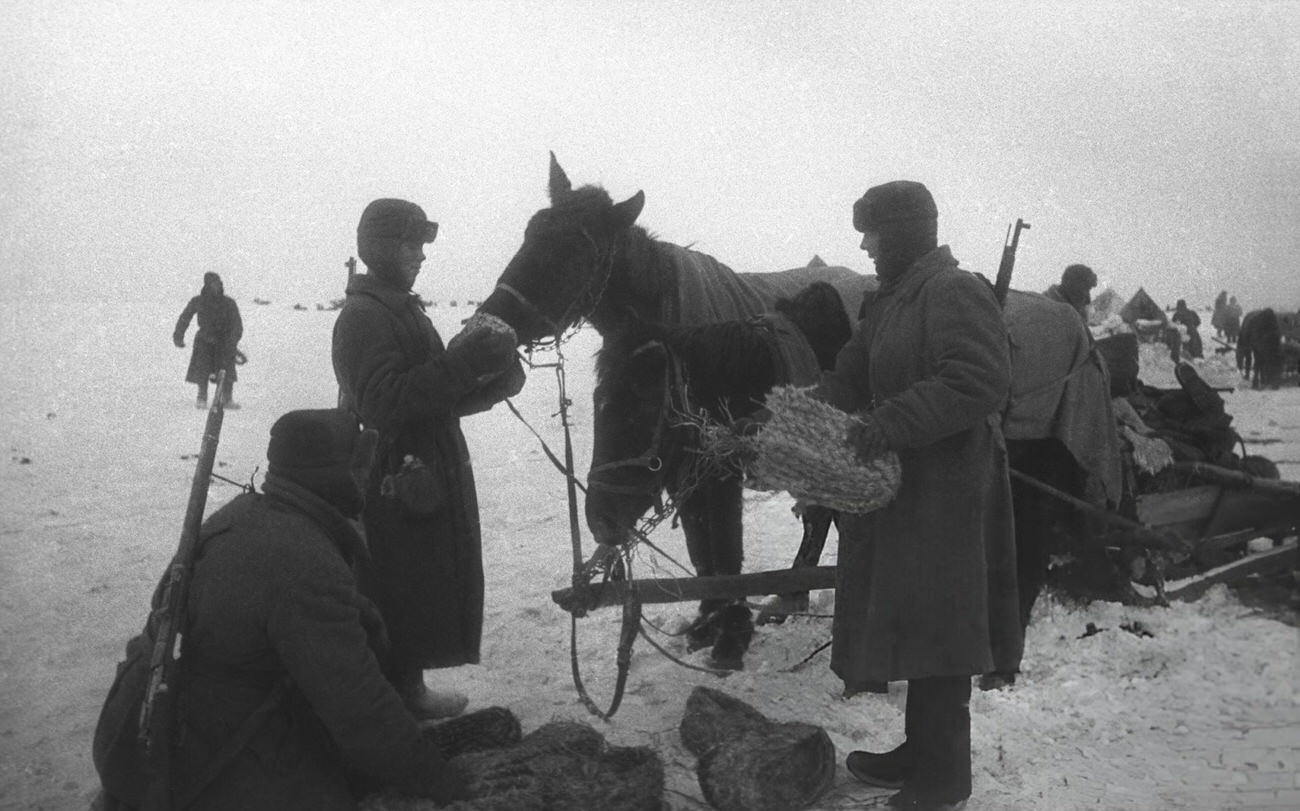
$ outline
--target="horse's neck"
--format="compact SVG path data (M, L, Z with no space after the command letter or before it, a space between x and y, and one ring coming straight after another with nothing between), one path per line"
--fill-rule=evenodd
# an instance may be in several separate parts
M663 245L649 236L643 229L634 226L630 229L624 242L615 252L608 282L588 320L603 336L617 329L626 322L629 312L644 321L658 322L667 320L675 293L676 270L672 263L666 260Z
M758 400L776 383L773 349L754 323L730 321L700 326L678 334L670 343L682 367L684 383L701 398L695 405L704 407L717 418L746 415L756 409Z

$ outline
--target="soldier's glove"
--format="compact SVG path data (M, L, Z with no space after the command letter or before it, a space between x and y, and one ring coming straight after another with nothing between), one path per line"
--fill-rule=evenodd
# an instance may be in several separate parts
M446 352L466 364L480 382L511 369L517 358L515 340L512 333L500 332L482 328L460 336Z
M858 460L865 464L873 462L889 450L887 440L878 422L869 415L857 415L849 430L847 439L850 445L854 450Z
M452 719L421 727L421 734L434 743L444 757L450 759L466 753L506 747L519 743L522 737L520 721L509 709L502 707L488 707Z

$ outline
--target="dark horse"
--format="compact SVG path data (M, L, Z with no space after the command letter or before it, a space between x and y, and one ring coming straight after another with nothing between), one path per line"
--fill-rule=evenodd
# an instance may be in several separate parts
M523 243L480 310L509 322L525 344L558 336L584 318L600 332L607 346L638 322L696 325L748 319L816 280L828 281L840 291L848 318L855 322L863 296L875 287L875 280L842 268L811 268L768 274L736 274L709 257L655 239L635 223L645 202L642 192L616 204L602 187L586 186L575 189L552 155L550 170L551 206L536 213L527 226ZM1021 447L1044 471L1073 464L1082 482L1068 488L1098 505L1118 502L1121 487L1118 441L1103 365L1092 351L1085 327L1072 309L1035 294L1011 291L1003 311L1011 341L1013 383L1002 425L1009 442L1026 441ZM703 486L677 507L693 560L710 562L716 575L740 571L740 482L732 480L706 498ZM600 545L617 545L627 541L638 514L591 506L614 496L596 487L588 499L588 524ZM664 404L665 378L652 376L639 379L647 409L627 423L653 432ZM612 368L614 357L639 357L611 349L605 363ZM717 614L703 605L701 616ZM597 483L607 475L598 470Z
M1279 388L1288 363L1288 357L1294 362L1294 354L1284 339L1288 332L1300 333L1300 327L1296 326L1297 316L1293 314L1280 314L1271 308L1250 311L1242 320L1236 348L1236 358L1238 369L1246 379L1251 381L1253 388Z
M789 383L811 384L822 369L832 368L837 351L850 337L851 326L835 287L818 281L792 298L776 301L776 313L750 319L685 327L638 323L606 338L598 356L593 450L586 505L588 522L597 538L631 540L633 527L653 506L662 514L665 492L680 517L692 565L700 576L740 572L743 561L741 471L701 453L702 416L715 426L752 415L773 386ZM714 666L739 670L752 632L751 614L745 605L721 599L702 600L699 615L686 631L690 650L712 645L711 658Z
M552 206L537 212L526 226L523 243L479 309L509 323L526 345L559 336L584 319L603 336L604 369L614 368L614 358L634 359L631 353L610 347L634 324L699 325L748 319L773 309L778 299L788 298L815 281L826 281L839 292L844 319L855 316L865 291L874 288L874 280L844 268L822 266L759 274L737 274L709 256L658 240L635 223L646 200L641 192L616 204L600 186L574 187L552 154L549 189ZM693 495L675 506L698 574L739 574L741 562L741 485L735 476L696 486ZM655 500L651 496L635 515L601 482L626 474L594 469L607 463L598 456L593 460L594 482L586 504L588 526L602 550L628 542L635 522ZM701 605L702 617L718 617L712 605ZM600 434L601 409L598 402L595 414ZM648 405L657 410L662 400Z

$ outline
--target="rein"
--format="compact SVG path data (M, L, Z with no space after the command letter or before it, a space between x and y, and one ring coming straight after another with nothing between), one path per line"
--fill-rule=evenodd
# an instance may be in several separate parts
M553 364L529 364L533 369L549 365L555 369L558 388L561 423L564 434L564 459L562 463L545 443L541 442L544 452L565 476L567 495L573 563L572 586L580 594L590 587L582 556L576 492L580 485L574 471L572 442L568 409L571 402L567 395L564 370L565 362L558 335L555 345L557 361ZM591 713L607 721L614 715L621 703L630 669L632 646L641 627L641 602L630 588L623 604L621 627L616 659L618 668L613 696L608 709L602 710L589 695L581 677L577 647L577 620L579 612L571 610L570 656L571 672L580 700ZM516 407L507 398L506 402L512 413L541 441L536 431L524 419Z
M594 252L594 271L586 285L581 289L557 320L551 318L514 286L499 280L495 288L513 298L531 316L544 323L552 335L556 348L565 338L565 332L591 315L602 300L613 272L614 260L619 246L616 240L603 247L589 232L585 227L579 230Z

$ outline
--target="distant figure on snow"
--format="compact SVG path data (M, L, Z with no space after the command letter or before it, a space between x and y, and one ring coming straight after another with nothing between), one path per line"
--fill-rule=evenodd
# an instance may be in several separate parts
M1187 329L1188 335L1186 343L1187 352L1190 357L1199 359L1203 357L1203 347L1198 328L1201 324L1201 319L1199 315L1188 307L1184 299L1179 299L1176 304L1175 311L1171 317L1172 322L1183 325Z
M1243 311L1235 296L1231 296L1225 309L1224 328L1225 339L1231 344L1235 344L1240 334Z
M1091 302L1091 290L1099 283L1096 274L1089 266L1081 264L1071 264L1064 269L1059 283L1051 286L1045 293L1048 298L1068 304L1077 311L1086 324L1088 315L1088 307Z
M236 367L237 348L242 335L242 321L238 307L233 299L225 295L222 280L216 272L206 272L201 293L191 299L179 317L174 331L173 340L176 347L185 348L185 334L191 321L197 313L198 324L185 381L197 385L196 408L207 408L209 380L214 380L219 371L226 370L224 390L220 394L226 409L236 409L240 406L232 400L233 384L237 378Z

